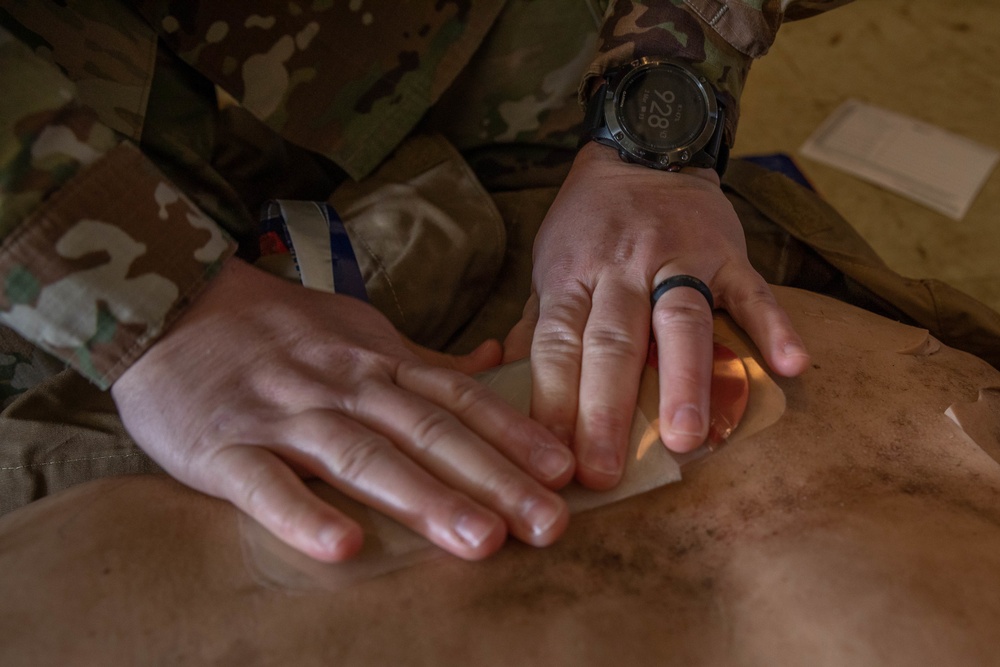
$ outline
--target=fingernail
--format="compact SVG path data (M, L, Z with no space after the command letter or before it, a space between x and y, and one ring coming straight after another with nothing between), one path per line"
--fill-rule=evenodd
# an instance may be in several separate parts
M620 472L622 464L616 448L607 446L600 446L590 449L586 454L586 462L582 464L589 469L606 475L617 476Z
M562 503L556 497L542 496L534 496L525 501L522 506L522 515L528 524L533 536L537 537L547 533L560 517L562 510Z
M324 527L318 532L317 537L318 543L325 549L332 549L336 547L343 538L345 533L339 526L333 525L329 525Z
M809 356L808 353L803 346L795 342L789 342L784 345L783 350L783 354L786 356Z
M478 514L463 513L454 521L454 531L464 543L473 548L477 548L487 539L494 529L494 522L491 518Z
M688 404L678 409L675 413L673 419L670 424L669 431L674 434L686 436L701 436L703 423L700 411L693 404Z
M545 446L535 447L531 455L530 462L533 468L546 480L561 477L573 464L573 457L569 451L555 447Z

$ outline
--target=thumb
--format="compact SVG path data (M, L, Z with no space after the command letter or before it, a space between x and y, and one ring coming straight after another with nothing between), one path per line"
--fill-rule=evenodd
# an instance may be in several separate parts
M509 363L529 356L534 331L539 315L539 301L536 293L532 292L525 305L521 318L511 329L503 342L503 363Z
M431 365L455 370L468 375L473 375L487 370L500 364L503 356L503 349L499 341L489 338L469 353L462 355L456 355L435 351L408 340L405 341L407 348L415 354L423 361Z

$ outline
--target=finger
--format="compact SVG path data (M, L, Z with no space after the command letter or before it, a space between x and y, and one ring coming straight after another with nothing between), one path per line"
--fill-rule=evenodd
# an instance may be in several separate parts
M267 530L292 547L318 560L325 561L341 561L353 556L361 547L363 538L360 526L315 496L286 464L273 454L259 447L231 446L218 451L212 462L219 485L218 493L264 526Z
M550 431L537 422L523 415L484 385L457 375L439 373L432 369L415 365L405 365L397 374L397 382L400 387L420 396L445 409L478 441L483 439L490 450L494 450L538 481L552 488L559 488L571 480L575 465L575 460L570 449L558 441Z
M595 288L593 307L585 329L578 414L574 447L577 457L577 478L586 486L596 489L609 489L618 483L624 469L629 433L636 404L640 376L648 348L649 315L648 294L643 290L628 289L624 284L606 281Z
M469 375L474 375L490 369L500 364L503 358L504 351L499 341L491 338L479 344L476 348L467 354L459 355L454 355L432 350L408 340L403 340L406 347L416 354L425 363L443 368L448 368Z
M532 341L539 314L539 301L536 293L532 292L524 307L521 319L513 326L503 342L503 363L508 363L528 357L530 353Z
M506 538L506 527L501 517L477 503L468 496L443 484L386 439L346 416L327 410L311 410L281 422L279 431L288 442L295 442L294 447L285 447L280 450L284 457L294 459L349 496L391 517L453 554L468 559L480 559L498 550Z
M659 417L661 438L666 446L673 451L686 452L698 447L707 438L712 365L712 346L713 338L712 313L704 296L693 287L679 286L665 292L654 305L652 313L653 330L657 342L660 379Z
M531 402L531 416L545 426L562 442L569 445L573 442L578 408L579 387L583 347L583 334L591 306L590 295L581 288L573 292L562 290L560 298L540 296L539 316L531 346L532 397Z
M463 376L413 364L402 364L396 378L400 389L383 390L358 406L360 419L393 441L401 450L445 484L465 493L504 518L512 534L525 542L538 546L550 544L562 533L568 521L568 509L560 497L543 486L462 422L468 420L476 425L491 424L498 429L490 434L491 441L516 454L528 454L528 462L538 464L548 460L549 453L559 455L560 445L540 427L516 412L484 386ZM429 389L448 395L450 411L416 395ZM391 423L379 418L385 414L393 415ZM533 452L542 454L541 458L532 459ZM370 406L377 406L377 412L368 412ZM455 385L441 388L451 380Z
M750 267L746 270L735 274L736 278L725 282L726 286L722 291L722 304L734 319L748 334L760 350L768 364L775 372L788 377L799 375L809 367L811 359L801 338L795 330L786 312L777 302L770 288L760 275Z

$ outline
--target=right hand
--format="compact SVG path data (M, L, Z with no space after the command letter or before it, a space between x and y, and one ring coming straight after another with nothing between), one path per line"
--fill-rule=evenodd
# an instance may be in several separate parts
M790 319L748 259L743 227L720 186L719 176L713 169L687 168L679 172L662 171L623 161L615 150L592 141L581 148L536 237L533 258L533 293L504 346L509 359L530 351L533 389L531 415L575 449L578 479L589 488L603 491L618 484L624 472L630 424L652 333L657 345L659 380L658 423L662 442L673 452L690 452L708 438L712 356L713 313L705 296L690 287L670 290L653 305L649 302L655 286L668 277L686 274L700 278L712 292L717 309L726 310L756 345L773 371L787 377L799 375L809 367L809 356Z
M205 493L227 499L291 546L319 560L338 561L355 554L363 542L359 525L311 493L299 477L314 475L354 498L390 516L453 554L469 559L483 558L501 547L508 532L531 545L544 546L556 540L568 524L568 509L554 491L572 479L575 464L570 450L543 427L522 415L468 375L498 363L500 348L494 342L465 357L451 357L423 349L404 339L384 316L365 303L349 297L318 292L278 279L238 260L229 260L213 283L169 331L120 377L111 389L127 429L145 451L177 480Z

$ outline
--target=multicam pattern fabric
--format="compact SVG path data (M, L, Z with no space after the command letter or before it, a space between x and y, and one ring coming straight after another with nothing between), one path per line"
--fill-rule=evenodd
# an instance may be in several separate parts
M136 141L140 139L157 47L156 36L142 20L124 4L109 2L88 2L84 0L65 0L61 2L30 0L4 0L0 14L7 13L11 21L1 21L40 58L54 64L74 83L80 103L96 114L102 124Z
M65 365L59 360L45 353L9 329L0 326L0 409L5 408L23 393L64 369Z
M121 144L78 174L5 239L0 251L0 280L5 287L0 298L0 322L64 360L102 387L107 387L173 319L234 249L229 239L130 144ZM39 260L39 249L47 249L43 262Z
M94 109L82 102L78 85L36 52L48 53L40 37L34 53L8 31L0 29L0 86L5 92L0 110L2 133L0 196L0 285L0 323L73 366L101 386L109 386L163 329L233 249L218 227L195 207L138 150L100 120ZM26 360L14 358L15 371ZM13 384L19 387L28 384L23 377ZM11 21L5 4L4 26ZM114 103L105 109L117 116ZM35 34L21 28L19 36Z
M255 2L250 4L185 0L145 0L134 4L174 51L291 141L328 155L356 179L368 174L412 130L414 125L447 88L481 42L502 7L503 0L442 0L435 2L381 3L357 0L346 2Z
M731 146L735 138L739 115L739 100L753 59L764 55L770 47L783 20L808 16L845 4L851 0L618 0L612 4L601 31L598 56L592 63L579 88L581 100L585 100L593 90L595 81L608 69L640 57L655 55L673 56L689 62L712 82L727 106L726 135Z
M0 103L0 135L3 139L3 150L0 154L0 236L5 236L49 196L60 188L81 169L99 159L119 141L107 127L99 122L93 110L79 102L75 86L50 65L37 58L8 32L0 28L0 89L4 90Z
M580 110L573 108L574 82L582 78L581 92L608 67L644 54L674 55L697 63L729 100L732 136L740 93L752 58L766 52L783 17L806 16L846 0L617 0L503 0L376 3L372 0L262 1L248 5L207 0L0 0L0 229L0 322L106 387L157 337L234 249L217 224L234 229L249 210L227 219L224 211L239 209L238 189L204 161L211 152L216 85L238 101L270 135L255 131L239 137L248 156L264 137L279 135L303 149L324 154L355 178L371 172L437 103L438 125L464 149L503 144L565 150L575 142ZM12 352L4 344L0 364L13 392L29 385L35 371L52 364L36 364L34 348ZM206 82L189 88L177 112L158 113L179 98L171 87L186 77ZM175 131L192 110L198 133ZM188 74L163 65L179 56L192 68ZM168 135L157 135L164 115L174 124ZM162 74L178 72L176 83Z
M580 79L593 57L604 8L601 3L585 0L509 0L477 53L431 112L429 123L447 136L460 149L467 150L484 146L513 143L575 148L580 134L583 112L575 100Z

